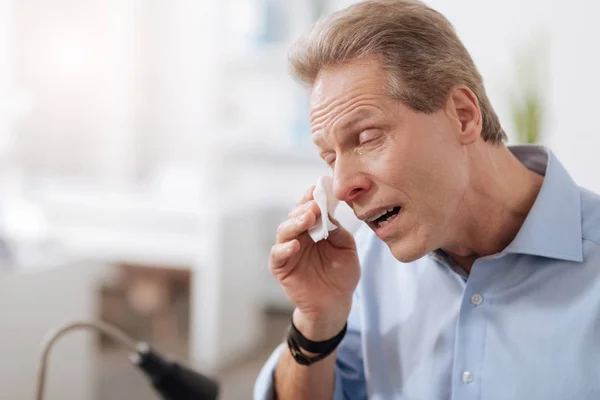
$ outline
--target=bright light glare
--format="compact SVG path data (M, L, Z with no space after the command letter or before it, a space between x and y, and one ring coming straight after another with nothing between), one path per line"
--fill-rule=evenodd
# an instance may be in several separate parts
M58 72L62 75L70 77L81 75L85 67L87 60L87 50L82 40L74 38L69 38L61 41L56 44L54 54L54 61Z

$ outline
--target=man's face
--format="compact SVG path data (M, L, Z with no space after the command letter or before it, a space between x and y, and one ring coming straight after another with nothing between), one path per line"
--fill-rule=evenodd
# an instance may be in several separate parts
M453 236L453 220L468 183L467 153L459 140L460 124L446 106L432 114L419 113L385 93L387 76L377 60L368 59L320 71L311 94L310 114L312 134L322 157L333 170L335 196L350 206L358 218L364 220L389 247L396 258L404 262L412 261L444 245Z

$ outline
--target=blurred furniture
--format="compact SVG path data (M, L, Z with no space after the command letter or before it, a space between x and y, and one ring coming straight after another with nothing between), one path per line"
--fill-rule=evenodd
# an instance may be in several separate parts
M101 290L101 319L118 327L139 340L145 340L159 346L164 350L174 353L182 357L188 357L189 327L190 320L189 316L191 287L191 274L189 269L179 268L123 264L115 266L116 270L113 278L104 283ZM114 344L109 340L104 340L103 344L109 346Z
M65 260L54 260L34 265L23 265L8 270L0 270L0 319L3 328L0 343L0 399L33 399L42 341L47 333L69 320L92 319L96 317L97 297L96 297L98 278L105 266L95 264ZM71 400L92 400L95 392L94 381L94 336L87 334L75 334L57 345L56 353L60 353L60 357L51 357L52 370L48 377L47 388L48 398Z
M220 203L207 205L168 201L143 193L90 190L60 187L39 189L33 196L35 201L44 210L48 223L48 234L72 255L113 265L136 265L139 273L143 267L147 269L147 277L154 275L160 270L170 269L188 272L190 277L189 358L202 371L210 372L224 367L254 351L264 338L262 305L260 301L261 271L267 267L262 236L256 234L261 222L261 213L243 204ZM134 289L163 291L153 278L146 280L146 287ZM245 334L239 334L241 326Z

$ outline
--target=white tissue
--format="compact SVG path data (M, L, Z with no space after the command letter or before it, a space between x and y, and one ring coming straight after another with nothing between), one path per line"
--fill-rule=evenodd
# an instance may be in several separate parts
M337 226L330 221L329 215L333 216L335 210L338 204L338 202L333 193L333 181L331 177L327 176L322 176L319 179L313 192L313 197L320 209L321 213L317 218L316 224L308 231L310 236L314 242L317 242L328 237L330 231L337 229Z

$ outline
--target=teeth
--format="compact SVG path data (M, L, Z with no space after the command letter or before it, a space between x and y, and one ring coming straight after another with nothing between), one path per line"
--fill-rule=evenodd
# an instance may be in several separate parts
M383 227L389 224L390 222L390 220L385 220L378 223L379 227Z
M385 214L389 212L393 211L394 207L391 208L386 210L384 210L379 213L368 219L368 222L372 222L379 218Z

